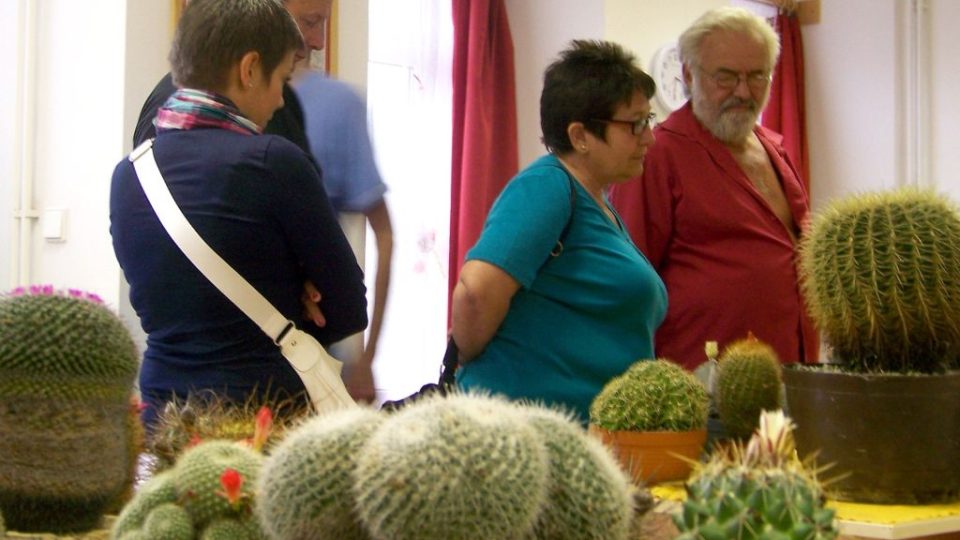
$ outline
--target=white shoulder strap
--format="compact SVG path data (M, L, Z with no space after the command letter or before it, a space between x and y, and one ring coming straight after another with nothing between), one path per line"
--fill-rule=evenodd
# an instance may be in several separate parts
M161 223L181 250L206 278L263 330L265 334L279 346L283 355L293 366L304 383L315 409L319 412L355 405L345 388L339 375L342 363L334 358L310 335L296 328L295 324L286 318L257 290L218 255L199 235L187 220L173 198L156 164L152 150L152 140L147 140L132 152L128 158L133 164L142 187Z

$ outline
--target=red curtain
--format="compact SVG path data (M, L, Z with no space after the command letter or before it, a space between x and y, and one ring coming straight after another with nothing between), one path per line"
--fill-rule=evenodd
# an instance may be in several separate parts
M448 301L458 278L458 274L466 253L477 240L489 208L506 183L518 170L517 126L513 46L504 0L453 0L452 12L454 25L452 155L451 202Z
M780 36L782 49L779 61L773 75L769 102L763 113L761 122L766 127L784 135L783 146L800 173L809 193L810 188L808 147L806 138L803 47L800 24L796 14L780 13L775 20L775 28Z

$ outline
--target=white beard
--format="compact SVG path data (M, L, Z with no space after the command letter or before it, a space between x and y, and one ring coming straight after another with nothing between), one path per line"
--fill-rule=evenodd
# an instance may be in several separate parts
M745 100L732 96L723 102L718 109L704 98L701 93L695 92L693 98L693 111L696 118L720 141L727 144L742 144L752 132L762 110L765 105L769 94L765 96L762 105L754 100ZM725 110L731 106L746 104L751 107L745 111Z

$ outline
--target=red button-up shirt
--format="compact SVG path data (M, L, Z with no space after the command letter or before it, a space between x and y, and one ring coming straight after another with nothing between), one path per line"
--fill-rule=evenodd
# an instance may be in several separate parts
M657 331L655 345L657 356L673 360L691 370L705 360L704 342L717 341L722 351L726 345L747 335L748 331L774 348L782 362L816 361L819 341L808 317L799 288L795 246L785 226L739 166L731 152L697 121L689 102L656 128L656 141L647 154L643 177L615 187L610 196L636 243L652 263L666 284L670 301L666 318ZM758 125L755 130L779 178L795 224L803 228L808 218L810 201L798 173L779 143L782 137Z

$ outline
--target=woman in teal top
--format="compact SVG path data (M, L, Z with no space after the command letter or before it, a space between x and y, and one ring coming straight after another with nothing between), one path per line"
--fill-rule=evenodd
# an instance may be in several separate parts
M642 253L636 248L604 192L611 184L630 180L641 175L645 153L653 142L650 100L655 90L654 81L634 64L634 57L612 42L574 41L546 71L541 99L541 125L548 152L512 179L493 205L478 243L469 251L453 295L452 334L460 349L459 386L567 408L586 424L590 404L603 386L637 360L653 358L653 334L666 313L667 297L663 283ZM565 228L560 255L552 255Z

